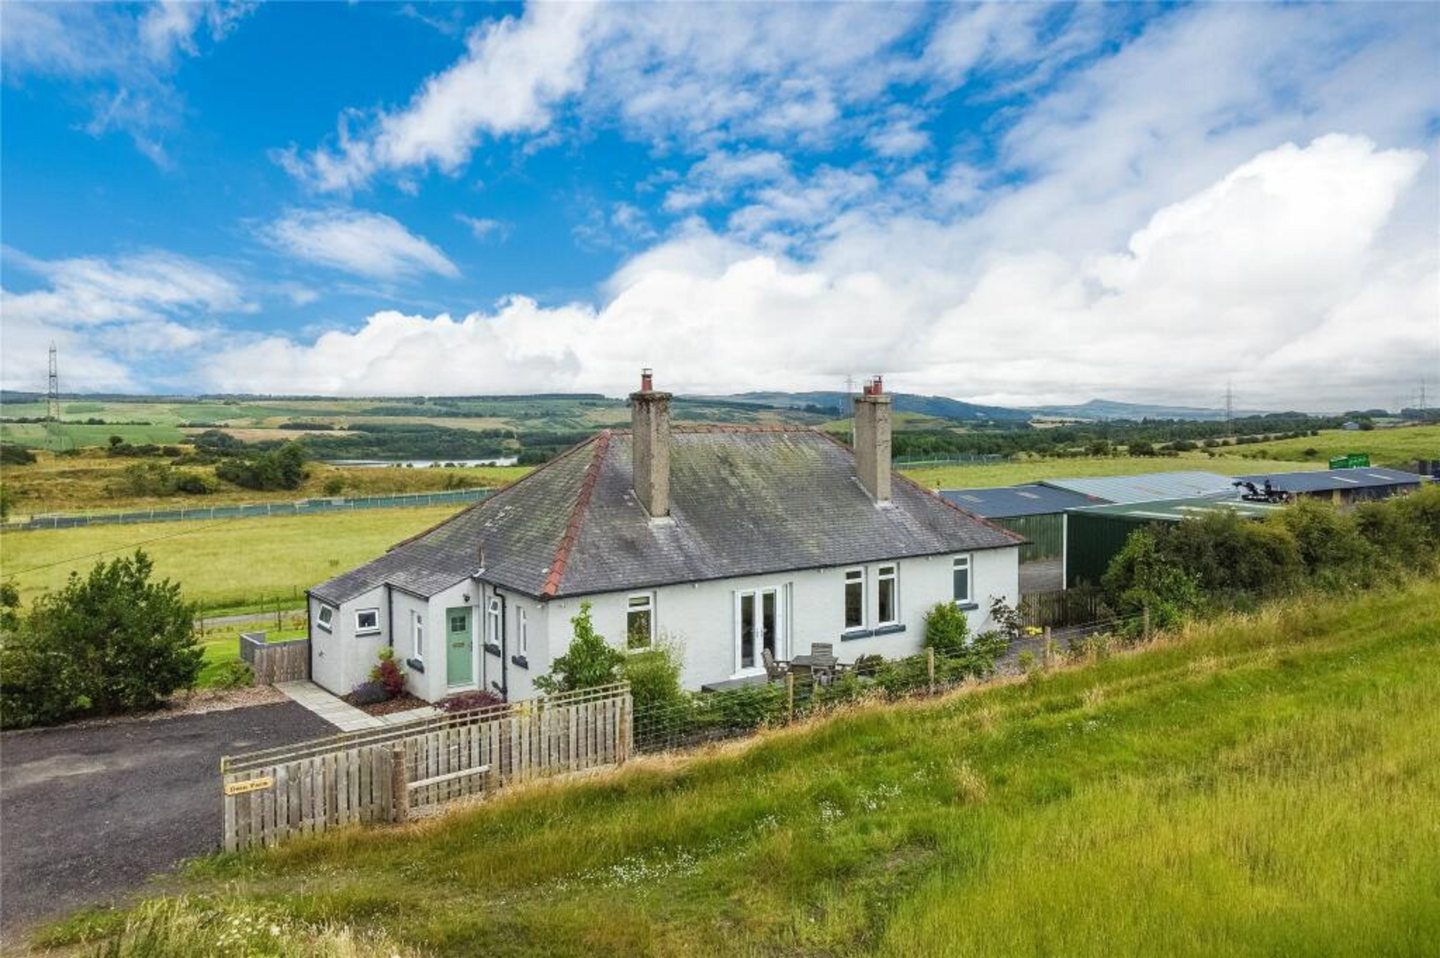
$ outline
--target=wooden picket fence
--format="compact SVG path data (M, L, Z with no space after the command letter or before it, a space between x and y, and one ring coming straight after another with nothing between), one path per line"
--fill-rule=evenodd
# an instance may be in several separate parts
M224 849L230 851L278 844L295 835L319 833L338 826L402 821L455 800L479 795L515 782L621 764L630 756L633 739L633 707L628 685L624 683L426 719L398 726L362 731L222 759Z

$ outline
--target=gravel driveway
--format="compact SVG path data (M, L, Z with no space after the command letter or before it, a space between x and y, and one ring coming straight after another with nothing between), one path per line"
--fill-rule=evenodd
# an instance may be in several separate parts
M292 701L150 720L0 734L0 941L7 943L22 926L85 905L110 901L136 888L147 877L170 868L181 860L218 850L221 830L219 761L221 756L334 734L337 729Z

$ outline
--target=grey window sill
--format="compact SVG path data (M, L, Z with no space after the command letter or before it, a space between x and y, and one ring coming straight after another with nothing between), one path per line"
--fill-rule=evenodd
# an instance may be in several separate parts
M872 630L866 629L850 629L841 633L840 637L841 641L848 641L870 637L875 634Z
M485 643L484 646L486 653L499 657L503 657L503 653L500 646L492 643Z
M963 611L975 611L980 608L979 604L975 602L956 602L955 604L957 608Z
M892 623L879 626L874 629L872 634L877 636L906 632L906 626L902 623Z
M416 672L423 674L425 671L425 667L423 661L414 658L410 658L405 661L406 666Z
M529 666L527 657L520 655L511 656L511 662L517 666L528 670Z
M378 628L370 629L358 631L354 634L358 637L372 636L381 634L382 630Z

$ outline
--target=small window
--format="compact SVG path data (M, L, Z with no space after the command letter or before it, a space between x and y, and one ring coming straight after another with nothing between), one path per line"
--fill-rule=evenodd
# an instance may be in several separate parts
M844 598L846 630L863 628L865 624L865 573L863 569L846 570Z
M424 618L419 612L412 612L412 644L413 658L422 662L424 658Z
M956 604L967 604L971 602L971 559L969 555L955 557L952 565L953 599Z
M501 643L501 631L503 615L503 607L500 597L491 597L487 604L486 619L486 643L498 649Z
M463 613L449 615L449 632L456 634L468 632L468 625L467 616Z
M333 622L334 609L328 606L321 605L317 613L317 625L329 632L332 630Z
M378 613L378 609L362 609L356 611L356 635L375 633L380 631Z
M627 648L631 650L649 649L653 642L654 616L654 594L647 594L631 596L628 601L627 614Z
M526 610L522 607L517 609L516 627L517 655L528 656L528 623Z
M878 625L897 624L899 619L898 604L898 567L893 565L879 566L877 574L878 588Z

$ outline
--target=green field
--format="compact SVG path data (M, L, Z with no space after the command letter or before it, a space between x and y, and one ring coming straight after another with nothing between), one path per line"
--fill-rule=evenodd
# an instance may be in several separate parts
M56 424L34 423L0 423L0 441L23 446L56 450L78 449L88 446L106 446L111 435L118 435L131 444L173 444L181 442L184 438L180 430L172 425L89 425L82 423L61 422Z
M1246 452L1282 459L1312 460L1324 465L1329 458L1356 452L1369 454L1373 465L1413 466L1416 459L1440 460L1440 424L1379 429L1364 431L1324 430L1317 436L1271 442L1242 447ZM1312 449L1316 451L1312 457L1305 454Z
M429 823L303 839L277 850L205 860L171 883L171 894L122 913L86 913L48 931L49 945L101 939L130 921L136 947L105 954L566 956L655 955L817 956L1424 955L1440 940L1440 842L1435 831L1440 729L1440 581L1358 599L1303 604L1196 628L1141 651L931 703L868 707L704 758L638 760L621 773L591 781L522 790Z
M154 560L156 575L179 582L187 598L211 609L241 607L277 597L301 606L305 589L382 554L389 546L457 512L457 506L371 510L307 516L104 526L57 530L0 533L0 575L15 579L26 604L41 591L60 587L72 571L83 573L98 561L142 547Z
M989 464L923 466L900 470L928 489L948 489L994 487L1049 479L1141 474L1166 471L1205 471L1228 475L1297 471L1324 467L1324 462L1283 461L1266 458L1252 459L1229 455L1209 457L1201 453L1188 453L1173 457L1085 457L1054 459L1037 459ZM1239 447L1248 451L1260 447Z

